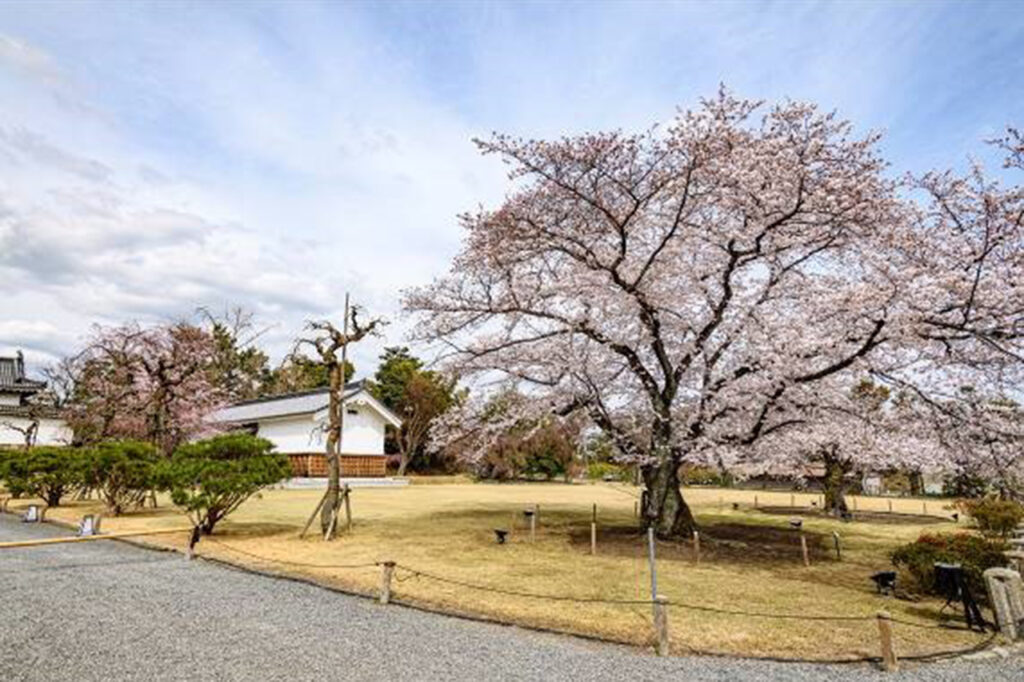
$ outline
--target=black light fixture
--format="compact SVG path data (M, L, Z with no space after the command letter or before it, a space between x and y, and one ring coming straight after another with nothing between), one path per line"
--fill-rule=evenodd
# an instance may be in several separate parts
M496 538L497 544L501 545L506 543L506 539L509 532L508 530L500 529L494 529L494 533Z
M871 580L875 582L877 590L879 594L893 594L896 586L896 571L881 571L871 575Z
M966 623L969 629L977 629L984 632L986 623L981 611L968 586L962 565L937 562L933 565L935 580L935 589L947 599L940 613L958 600L962 606Z
M789 523L790 527L794 529L801 529L803 521L799 518L790 518Z

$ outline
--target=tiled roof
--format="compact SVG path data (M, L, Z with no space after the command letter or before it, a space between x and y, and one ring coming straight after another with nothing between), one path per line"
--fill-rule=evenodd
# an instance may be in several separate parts
M214 413L212 420L239 424L281 417L305 414L313 415L329 406L329 388L321 388L316 390L265 397L239 403L222 409ZM375 398L366 389L368 383L364 380L347 383L342 400L368 404L375 410L389 423L397 428L401 426L401 419L386 406Z
M239 422L257 421L262 419L317 412L329 405L329 388L322 388L309 391L272 396L241 402L218 411L212 416L216 421ZM343 400L351 398L365 389L365 381L346 383Z
M28 379L25 375L23 358L20 352L14 357L0 357L0 391L9 392L27 392L32 393L40 391L47 386L45 382Z
M62 417L61 411L57 408L51 406L41 405L8 405L0 404L0 417L51 418L58 418Z

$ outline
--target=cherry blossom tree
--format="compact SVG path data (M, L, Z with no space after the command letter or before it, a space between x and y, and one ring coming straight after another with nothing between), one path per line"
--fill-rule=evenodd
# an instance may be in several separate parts
M1019 270L1019 229L998 249L985 248L974 231L962 231L905 201L877 150L878 134L855 136L850 124L805 103L785 102L769 108L721 92L693 111L683 111L665 131L597 133L552 141L519 140L501 135L477 143L484 153L499 155L511 168L512 191L501 207L462 216L466 242L447 275L407 293L404 305L418 315L416 338L448 347L448 362L468 376L504 375L532 396L526 410L566 416L582 412L611 438L621 454L641 465L645 487L644 521L664 537L688 534L696 524L679 488L678 469L686 461L715 461L808 420L803 410L831 386L850 386L856 374L871 370L902 382L953 364L970 369L1000 364L1020 341L1012 327L1021 308L1020 288L1004 289Z
M212 378L217 349L213 337L203 329L185 322L146 327L136 323L115 327L96 327L84 351L64 365L65 373L74 378L67 406L69 421L79 441L97 441L111 438L144 440L153 444L165 455L169 455L181 442L214 430L207 417L224 403L224 392Z

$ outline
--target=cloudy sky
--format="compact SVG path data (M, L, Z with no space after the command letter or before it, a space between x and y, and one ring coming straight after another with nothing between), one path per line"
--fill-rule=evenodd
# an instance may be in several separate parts
M92 324L174 319L204 307L246 306L271 328L264 340L278 358L308 317L338 318L345 290L368 309L393 319L385 339L361 347L355 357L361 374L370 373L381 345L401 342L405 326L398 309L399 291L442 273L459 245L457 213L498 202L506 189L502 164L476 154L470 139L497 130L536 138L603 128L641 129L714 92L721 81L744 97L810 99L853 120L860 129L882 129L894 172L960 165L1006 123L1024 124L1024 7L1016 2L787 3L356 3L0 3L0 353L21 347L37 366L74 349Z

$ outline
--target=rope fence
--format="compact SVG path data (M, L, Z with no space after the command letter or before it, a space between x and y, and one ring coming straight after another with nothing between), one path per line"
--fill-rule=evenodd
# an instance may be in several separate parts
M730 609L692 603L661 597L654 599L619 599L599 597L583 597L510 589L447 577L393 561L381 561L347 564L312 564L268 557L234 547L221 541L203 538L227 550L265 562L298 567L331 569L382 568L379 601L384 604L393 602L392 583L400 584L415 579L423 579L475 591L519 598L585 605L643 606L652 608L656 649L660 655L668 655L668 607L703 613L748 618L831 623L878 623L882 656L823 660L757 656L748 658L784 662L825 662L834 663L879 662L885 670L897 670L899 660L912 661L932 661L980 651L989 645L998 634L994 633L986 637L985 633L941 623L925 623L891 616L888 612L881 611L874 615L839 615L783 613ZM947 650L937 652L896 656L892 627L894 624L922 630L950 630L977 635L984 638L968 648ZM689 653L704 655L728 656L728 653L697 650L683 645Z
M656 593L652 583L652 599L623 599L599 597L586 597L511 589L448 577L392 561L371 561L348 563L319 563L296 561L268 556L240 548L210 536L199 536L197 528L178 528L153 531L135 531L82 537L50 538L16 542L0 543L0 548L10 548L66 542L109 539L139 535L177 532L192 533L186 557L193 558L193 547L201 540L232 553L269 564L319 570L347 570L381 568L379 600L383 605L392 602L392 582L401 583L416 579L432 581L474 591L518 598L572 604L648 607L652 609L653 632L658 655L669 654L668 607L695 612L737 617L784 621L798 621L828 623L878 623L881 657L840 660L831 662L880 661L885 670L895 670L898 665L894 643L893 625L925 630L952 630L984 636L984 630L980 633L968 628L954 627L944 623L928 623L894 617L883 610L874 615L802 614L732 609L671 599ZM993 641L994 635L966 649L902 656L904 660L934 660L978 651ZM768 660L821 662L820 659L785 659L769 657L753 657ZM710 655L730 655L713 652L699 652L687 646L688 651Z

